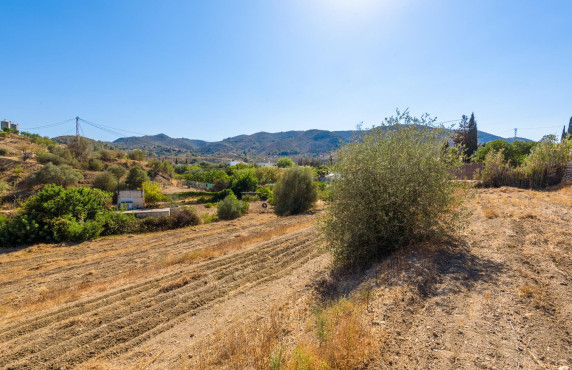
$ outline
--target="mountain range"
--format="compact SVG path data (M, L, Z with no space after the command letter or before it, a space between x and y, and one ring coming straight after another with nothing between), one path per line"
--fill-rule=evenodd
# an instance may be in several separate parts
M358 133L354 131L330 131L313 129L304 131L291 131L274 133L260 132L249 135L241 135L214 142L209 142L201 140L182 138L172 138L164 134L117 138L112 144L120 149L142 149L161 154L174 154L178 152L188 152L195 155L204 157L237 158L244 156L263 158L286 156L303 156L314 157L327 156L344 144L350 141ZM509 142L516 140L531 141L525 138L505 138L488 133L479 131L478 135L479 143L483 144L495 140L505 140Z

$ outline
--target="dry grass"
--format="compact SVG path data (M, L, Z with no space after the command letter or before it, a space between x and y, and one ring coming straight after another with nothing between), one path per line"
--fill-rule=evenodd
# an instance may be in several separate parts
M302 332L292 333L291 326L294 316L300 316L300 312L292 312L312 304L305 301L293 310L275 309L265 318L254 321L246 321L227 329L218 331L210 342L202 348L209 349L200 353L193 364L185 363L180 366L185 369L189 367L204 369L218 368L235 369L346 369L363 367L374 354L373 340L368 322L365 301L357 297L350 299L341 299L329 304L325 307L316 307L310 311L304 311L306 327Z
M267 240L273 237L292 232L310 226L313 222L310 221L293 225L286 225L278 227L268 232L262 234L248 235L236 235L234 240L229 240L207 248L203 248L187 252L181 255L170 255L160 262L159 263L160 265L167 266L184 263L191 263L220 256L235 251L240 250L248 246L258 242Z
M486 218L491 219L499 217L499 213L495 210L490 208L483 208L482 210L483 214Z

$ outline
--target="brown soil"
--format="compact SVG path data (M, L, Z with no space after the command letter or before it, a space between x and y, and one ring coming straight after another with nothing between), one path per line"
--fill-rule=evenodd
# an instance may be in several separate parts
M353 275L329 274L329 256L321 251L313 224L320 213L280 218L254 205L250 214L238 220L145 235L110 237L75 245L39 245L20 250L2 252L0 262L0 367L13 368L146 368L209 367L201 360L214 353L219 358L218 367L242 367L222 360L221 339L239 325L257 333L265 319L281 317L279 341L289 354L298 343L317 344L312 306L335 301L341 297L362 297L367 338L362 338L367 347L359 366L373 368L548 368L572 364L572 272L572 192L570 188L549 192L536 192L505 188L481 191L470 201L474 211L469 227L458 238L424 243L394 254L367 271ZM248 346L248 333L234 339L237 345Z

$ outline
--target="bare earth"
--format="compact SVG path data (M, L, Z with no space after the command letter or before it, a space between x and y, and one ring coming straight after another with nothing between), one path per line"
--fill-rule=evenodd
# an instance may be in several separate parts
M320 247L314 224L322 211L298 216L279 218L254 203L250 214L238 220L145 235L110 237L75 245L42 245L0 253L0 368L182 368L205 367L201 359L217 351L215 340L240 324L254 332L280 308L283 328L279 343L290 349L298 343L315 341L312 308L316 304L368 293L362 316L368 338L360 338L371 348L355 367L382 368L557 368L572 363L572 188L541 192L503 188L479 190L477 196L469 201L474 211L469 227L456 239L416 246L390 256L366 272L348 276L330 276L329 256ZM216 366L230 368L255 367L221 361Z

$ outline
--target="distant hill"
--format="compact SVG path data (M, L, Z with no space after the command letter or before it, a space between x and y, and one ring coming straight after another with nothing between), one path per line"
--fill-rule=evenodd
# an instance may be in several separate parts
M529 139L520 137L515 137L505 138L491 134L484 132L479 131L477 137L478 135L478 140L479 144L485 144L488 142L498 140L503 140L508 142L511 143L515 141L534 141Z
M143 149L158 153L185 151L198 156L211 157L224 157L229 158L245 156L252 158L258 157L263 158L283 156L304 156L315 157L326 156L351 140L357 133L353 131L331 131L314 129L303 131L291 131L274 133L260 132L249 135L241 135L229 138L216 142L208 142L201 140L194 140L183 138L172 138L164 134L138 137L128 137L117 139L113 143L116 147L124 149ZM512 142L515 138L504 138L484 132L478 132L479 143L485 143L495 140L504 140ZM524 138L518 138L515 140L532 141Z

